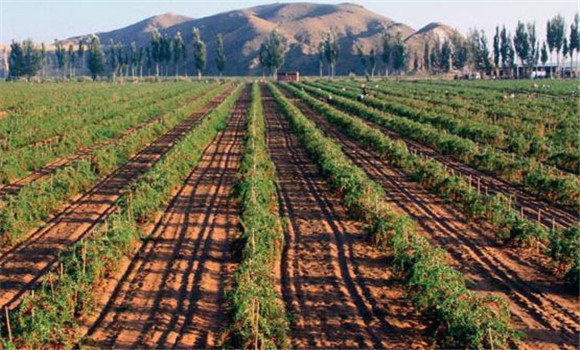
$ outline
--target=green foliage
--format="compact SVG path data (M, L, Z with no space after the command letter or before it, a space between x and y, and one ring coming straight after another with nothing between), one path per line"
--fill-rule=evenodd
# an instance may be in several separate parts
M272 271L276 262L280 259L283 242L283 230L278 208L274 165L269 156L265 139L265 125L259 85L254 83L252 88L251 101L247 119L247 133L240 173L241 179L236 188L242 203L241 218L243 230L241 237L242 245L242 260L233 277L233 287L228 296L231 305L232 323L226 330L229 345L235 348L248 349L252 348L269 349L285 348L289 346L287 337L289 332L284 306L279 300Z
M220 73L220 75L222 74L226 64L226 58L225 54L224 47L223 35L221 33L217 35L216 40L216 64L217 68Z
M43 52L35 46L35 44L30 40L26 40L21 43L14 41L10 44L9 67L9 75L8 79L16 79L20 77L26 77L29 79L37 74L42 67L45 57Z
M426 239L416 233L413 225L409 218L397 213L383 200L385 193L379 185L369 179L364 172L349 161L335 142L328 138L287 99L281 94L273 84L268 85L281 109L290 121L300 140L310 155L317 163L332 187L340 193L344 204L350 212L367 226L372 240L380 246L385 247L393 254L395 268L403 274L414 304L418 310L432 315L437 327L446 337L446 345L450 347L471 347L476 348L507 347L519 337L510 326L509 310L505 302L497 298L483 298L467 289L463 277L445 263L442 251L431 246ZM351 120L351 125L355 125L355 121Z
M193 36L194 58L194 63L198 73L198 77L201 77L203 70L205 70L206 66L207 51L205 43L201 39L201 34L199 28L193 27Z
M131 156L184 119L214 96L218 91L208 94L193 104L183 105L179 108L171 110L171 108L180 105L180 100L168 101L162 110L165 114L161 122L150 124L140 129L116 143L92 152L90 157L75 161L51 175L50 181L44 180L36 181L25 187L14 196L9 196L4 205L0 218L0 244L4 246L13 244L23 237L29 230L35 227L74 196L87 190L99 179L111 173L120 166L128 162Z
M172 191L181 185L193 168L198 165L205 148L225 126L225 122L229 117L229 112L242 90L238 88L168 152L161 160L132 186L130 191L122 196L117 203L118 211L107 219L107 224L99 227L95 232L62 253L59 257L59 265L63 267L62 273L52 273L44 279L36 293L27 297L10 315L13 332L14 342L10 343L6 338L1 339L4 348L72 347L79 339L76 331L81 324L83 318L93 312L96 299L95 287L108 275L115 272L119 267L123 256L130 257L141 240L146 240L141 231L141 225L145 220L138 214L147 213L149 221L153 216L154 212L162 210L170 201Z
M100 41L97 36L92 36L88 51L88 59L87 66L91 74L92 79L95 80L104 74L106 70L105 60L105 56L102 50Z
M283 65L286 46L285 40L283 36L275 29L270 33L270 35L265 38L264 42L260 45L259 56L261 65L269 71L275 77L277 74L279 68Z

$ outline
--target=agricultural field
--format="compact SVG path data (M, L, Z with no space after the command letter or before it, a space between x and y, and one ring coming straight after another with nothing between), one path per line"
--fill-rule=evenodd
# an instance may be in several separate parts
M379 80L367 82L339 78L332 80L307 79L300 82L249 81L241 79L128 83L0 83L0 343L2 348L369 348L410 349L467 348L578 349L580 332L579 276L580 272L580 120L577 82L560 80L522 81Z

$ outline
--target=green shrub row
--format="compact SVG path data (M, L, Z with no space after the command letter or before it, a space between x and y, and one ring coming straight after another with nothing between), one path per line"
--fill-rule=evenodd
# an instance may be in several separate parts
M185 105L177 109L172 110L162 117L158 122L145 126L134 133L122 139L118 142L93 152L90 157L75 161L63 168L50 175L50 179L44 179L32 183L22 188L16 195L7 197L0 205L0 246L12 245L17 242L30 230L45 220L55 211L76 195L89 189L98 179L110 174L119 167L127 163L134 154L158 137L166 132L188 117L191 113L200 108L217 95L222 94L225 88L219 88L205 95L194 103Z
M568 206L577 206L580 200L580 181L575 175L562 176L553 174L541 168L540 164L530 159L513 158L505 153L488 146L481 149L472 141L439 130L433 126L383 112L351 99L351 94L338 89L324 87L324 90L308 85L301 84L302 88L320 97L327 97L329 93L333 95L331 103L370 121L384 126L404 136L427 145L436 149L443 154L452 156L481 170L488 171L496 175L518 183L531 192L549 201Z
M1 162L0 171L0 182L9 183L27 174L31 171L39 170L51 161L59 157L63 157L73 153L83 146L90 146L107 139L111 139L125 130L141 122L149 120L166 111L177 107L185 103L191 96L200 95L206 90L203 86L185 90L181 89L169 90L148 98L136 99L127 105L111 108L107 113L103 112L93 123L88 122L82 127L69 126L66 130L75 130L75 132L67 132L62 136L51 142L44 144L23 147L6 152ZM66 124L65 122L59 121L50 124L55 125ZM104 105L114 105L112 102Z
M56 271L51 272L44 278L36 292L25 297L22 303L10 313L13 341L7 340L5 318L2 327L2 347L7 348L70 348L80 339L78 330L81 318L95 312L98 286L119 268L123 256L131 256L140 242L150 238L143 235L142 227L151 221L155 214L168 205L173 191L181 185L191 171L199 164L205 148L226 125L231 110L239 95L241 88L239 87L183 138L153 167L132 186L116 203L118 210L90 235L60 254Z
M450 202L455 203L468 219L485 219L493 225L497 239L504 243L509 243L524 247L530 247L539 243L548 247L548 253L553 259L555 263L562 264L561 270L568 271L576 261L579 252L580 236L569 233L576 228L548 230L537 223L523 218L517 210L513 209L505 196L501 194L487 195L480 193L474 188L470 188L468 181L465 176L448 171L442 164L435 160L421 157L410 152L403 141L393 140L377 129L369 126L359 119L351 116L315 98L293 86L283 83L282 86L291 93L302 100L349 136L358 141L366 148L375 151L382 159L412 175L415 179L432 192ZM568 249L562 248L561 242L565 242Z
M280 93L274 85L269 84L275 99L286 116L309 154L318 164L322 172L332 185L341 195L344 204L352 214L367 226L373 241L378 246L390 251L394 258L394 268L403 274L413 302L418 310L432 317L435 329L443 333L446 340L446 346L457 347L489 348L494 347L508 347L519 337L511 328L509 309L504 301L495 297L482 297L467 289L463 276L445 263L445 253L442 249L433 247L426 238L416 233L412 221L406 216L398 214L386 204L384 190L376 183L370 180L362 170L351 163L335 142L328 138L287 99Z
M234 348L250 349L254 348L265 349L288 348L288 322L283 304L276 290L273 272L274 265L280 258L284 239L281 219L279 215L275 178L275 168L269 156L265 139L265 124L259 84L254 83L252 88L251 103L248 113L247 126L247 134L244 146L244 151L240 173L241 179L236 189L242 205L241 212L242 233L240 245L242 260L233 278L233 288L228 294L228 300L231 305L232 325L225 330L227 343Z
M445 125L440 126L448 130L458 128L458 121L447 123L448 119L458 119L472 124L477 121L480 127L475 127L475 130L502 127L497 139L487 141L477 137L468 132L464 134L462 128L457 129L457 135L469 138L480 143L491 142L499 149L526 157L532 157L539 161L576 174L580 173L580 155L577 151L578 147L574 147L569 143L563 143L561 135L574 132L574 127L563 124L558 126L558 132L544 136L545 129L556 123L561 124L556 120L550 120L538 111L531 112L527 109L524 115L515 116L505 119L497 116L509 111L510 107L496 100L494 102L494 107L491 112L479 103L482 97L480 92L480 99L475 106L470 106L469 101L455 102L449 98L444 98L442 92L432 92L422 91L416 94L391 83L388 87L378 84L372 88L372 92L378 94L377 99L387 98L388 102L393 102L399 106L404 105L406 110L410 109L438 116ZM357 85L344 82L340 83L324 83L336 88L360 89ZM533 123L524 119L533 117L529 115L534 114ZM552 109L551 113L556 113ZM578 131L576 127L576 135Z

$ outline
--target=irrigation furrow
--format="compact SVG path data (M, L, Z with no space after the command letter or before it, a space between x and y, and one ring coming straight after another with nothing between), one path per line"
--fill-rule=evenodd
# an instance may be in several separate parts
M91 330L88 345L101 347L130 348L156 347L160 348L189 347L200 348L215 347L219 341L217 335L227 318L223 303L225 285L233 269L228 260L229 248L237 224L236 207L230 198L240 163L248 96L246 91L235 105L227 127L205 151L200 165L190 175L171 203L153 232L153 239L143 246L117 288L119 292L109 302L99 320Z
M466 164L453 160L452 157L443 155L433 149L418 142L411 140L388 128L365 119L361 118L367 125L378 128L389 137L396 140L402 140L412 152L434 159L456 172L472 179L472 185L475 187L480 186L481 190L490 193L501 193L509 197L513 197L513 203L516 209L523 213L529 220L536 221L540 216L540 222L546 227L550 229L553 227L569 227L577 223L580 219L580 214L560 205L549 203L534 196L514 185L504 180L476 169ZM348 114L353 115L339 106L333 104L334 107L339 109Z
M164 115L162 114L142 122L130 128L123 131L114 137L99 143L92 146L82 148L73 154L69 156L57 159L43 167L42 169L35 171L24 177L14 181L11 183L0 187L0 201L9 195L15 195L25 186L41 179L70 164L75 161L83 159L89 156L93 152L114 144L126 137L147 126L155 123L163 119ZM194 97L187 102L189 103L194 103L203 97L206 92Z
M105 219L114 209L115 202L127 187L150 168L182 137L211 111L228 94L224 94L203 106L200 111L194 113L168 132L157 139L138 153L126 164L98 183L90 190L56 216L45 226L34 232L23 242L4 252L0 258L0 284L2 288L0 292L0 307L13 308L19 303L22 297L35 288L37 284L45 274L53 268L61 251L91 232L94 227Z
M266 122L268 147L277 171L277 184L280 200L281 215L287 220L286 241L282 262L282 293L293 320L291 327L292 346L300 348L309 347L362 347L397 348L426 347L430 342L422 335L425 328L418 320L411 305L402 295L402 290L384 262L382 254L366 243L364 230L348 217L340 201L324 181L317 167L308 157L290 128L288 121L281 115L268 90L262 90Z
M562 292L566 288L552 276L537 269L519 256L507 254L504 249L494 246L490 234L480 227L463 223L461 214L413 181L401 171L394 169L379 157L367 151L358 143L344 136L327 121L302 103L298 103L299 108L324 131L340 143L346 155L366 172L368 176L382 185L387 193L387 200L411 217L419 224L423 233L442 245L448 250L458 269L474 282L472 289L504 296L510 303L514 320L517 327L529 336L525 344L532 348L562 346L573 347L578 345L577 337L580 332L580 315L575 298Z

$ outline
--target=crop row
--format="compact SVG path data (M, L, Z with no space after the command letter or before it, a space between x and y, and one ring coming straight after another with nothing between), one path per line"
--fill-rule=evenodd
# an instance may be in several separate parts
M565 229L548 230L539 224L521 217L519 212L512 207L509 199L501 194L483 194L470 186L466 177L449 171L440 163L435 160L422 157L409 151L404 142L393 140L377 129L369 126L361 120L351 116L324 103L291 85L281 84L284 88L302 100L350 137L360 142L364 147L372 150L387 162L411 175L427 189L449 202L455 203L468 219L483 219L488 221L492 226L498 241L526 247L542 245L546 247L546 254L553 258L555 264L561 265L560 270L570 271L571 267L577 263L577 254L580 247L580 238L577 227ZM567 280L573 285L573 272L567 275Z
M37 95L43 95L42 99L31 105L24 107L16 113L12 113L0 121L0 133L1 145L4 150L9 150L49 140L53 137L65 133L70 130L85 127L95 121L95 117L101 116L125 106L134 101L143 99L173 91L183 90L187 88L182 85L179 89L163 86L147 86L142 89L113 86L109 90L97 91L84 86L76 92L67 90L61 95L44 97L44 91L30 91L29 95L33 98Z
M375 244L393 255L395 269L402 274L412 300L417 309L433 318L436 329L445 330L445 336L449 343L446 346L483 348L508 347L511 342L517 340L517 334L511 329L509 311L505 302L495 297L481 297L467 289L463 276L445 263L445 252L441 249L432 247L427 239L416 233L413 223L408 217L396 213L384 200L385 194L383 189L376 183L370 180L362 170L351 163L335 142L328 138L287 99L282 95L276 87L269 85L275 99L288 119L308 153L315 160L333 188L338 191L344 204L352 215L356 217L367 226Z
M330 91L333 95L331 103L336 105L363 118L384 126L406 137L436 149L443 154L452 156L460 161L470 164L476 168L517 183L538 196L555 203L570 206L576 205L580 199L580 181L573 175L564 176L553 174L534 161L512 157L491 147L479 148L474 142L455 135L449 134L430 125L388 113L371 107L364 103L357 102L352 99L352 94L338 89L324 87L324 90L314 86L301 84L304 89L320 97L327 97Z
M255 82L252 87L251 104L248 112L247 129L242 164L240 170L241 179L236 189L241 201L241 221L243 229L241 236L241 262L233 278L233 286L228 298L231 305L232 323L228 330L229 343L235 348L251 348L270 349L287 347L288 322L286 318L284 307L281 303L275 287L275 281L272 272L274 265L280 258L284 239L281 219L279 215L275 178L275 169L267 150L265 138L265 125L259 85Z
M0 242L2 246L14 244L31 229L35 227L52 213L76 195L84 192L88 189L99 179L110 174L116 169L129 161L130 157L142 148L189 116L194 111L200 108L208 101L224 91L225 87L221 87L207 94L193 104L187 104L177 109L171 110L157 122L142 128L118 142L93 152L90 157L75 161L51 175L50 180L34 182L23 188L14 196L10 196L2 203L3 207L0 216Z
M395 97L383 98L376 98L372 96L367 96L364 101L368 105L383 111L395 114L425 124L431 125L438 129L474 142L479 148L485 147L492 147L500 151L517 154L525 161L545 161L566 171L579 172L576 168L579 163L576 150L569 147L565 150L555 148L553 144L546 138L535 135L527 135L516 130L511 126L507 127L498 123L494 123L484 120L479 120L472 115L456 112L448 107L437 105L432 105L427 102L415 99ZM320 83L315 85L327 89L335 89L340 87L334 84ZM344 97L356 97L358 93L341 88Z
M205 148L225 126L230 115L230 111L241 91L239 87L183 138L153 167L136 182L116 203L118 210L107 219L106 223L97 228L90 236L78 242L60 255L59 260L60 271L51 272L42 282L36 293L30 295L9 315L12 332L12 341L6 337L2 338L3 348L37 348L44 346L59 347L63 346L69 348L79 339L78 329L82 318L94 312L97 298L97 287L106 278L117 271L124 256L131 258L140 242L148 240L148 234L142 229L170 202L172 192L181 185L188 175L199 163ZM4 320L4 330L8 323Z
M414 108L428 111L433 114L466 120L492 125L503 129L498 138L492 141L495 146L507 152L512 152L522 156L529 156L566 171L578 174L580 165L577 134L578 134L577 119L574 115L576 106L567 106L563 109L556 99L551 98L550 109L518 111L516 116L506 118L501 116L507 114L516 115L504 101L493 101L491 110L481 104L482 96L467 109L465 102L457 103L450 103L444 98L442 93L428 93L424 91L419 95L415 95L408 92L398 92L396 84L390 84L385 87L382 83L372 90L383 96L388 95L389 101L395 101ZM526 101L525 106L533 103ZM469 138L469 135L461 135Z
M145 121L182 104L193 95L200 94L207 89L201 86L194 89L186 89L168 90L164 93L141 100L138 99L125 106L120 106L113 108L103 115L93 115L93 121L83 127L71 128L55 141L30 147L24 147L4 152L4 156L0 164L0 181L8 183L27 174L28 172L40 169L56 158L70 155L83 146L90 146L101 141L113 138L124 130L133 126L140 122ZM59 121L53 124L58 125Z

